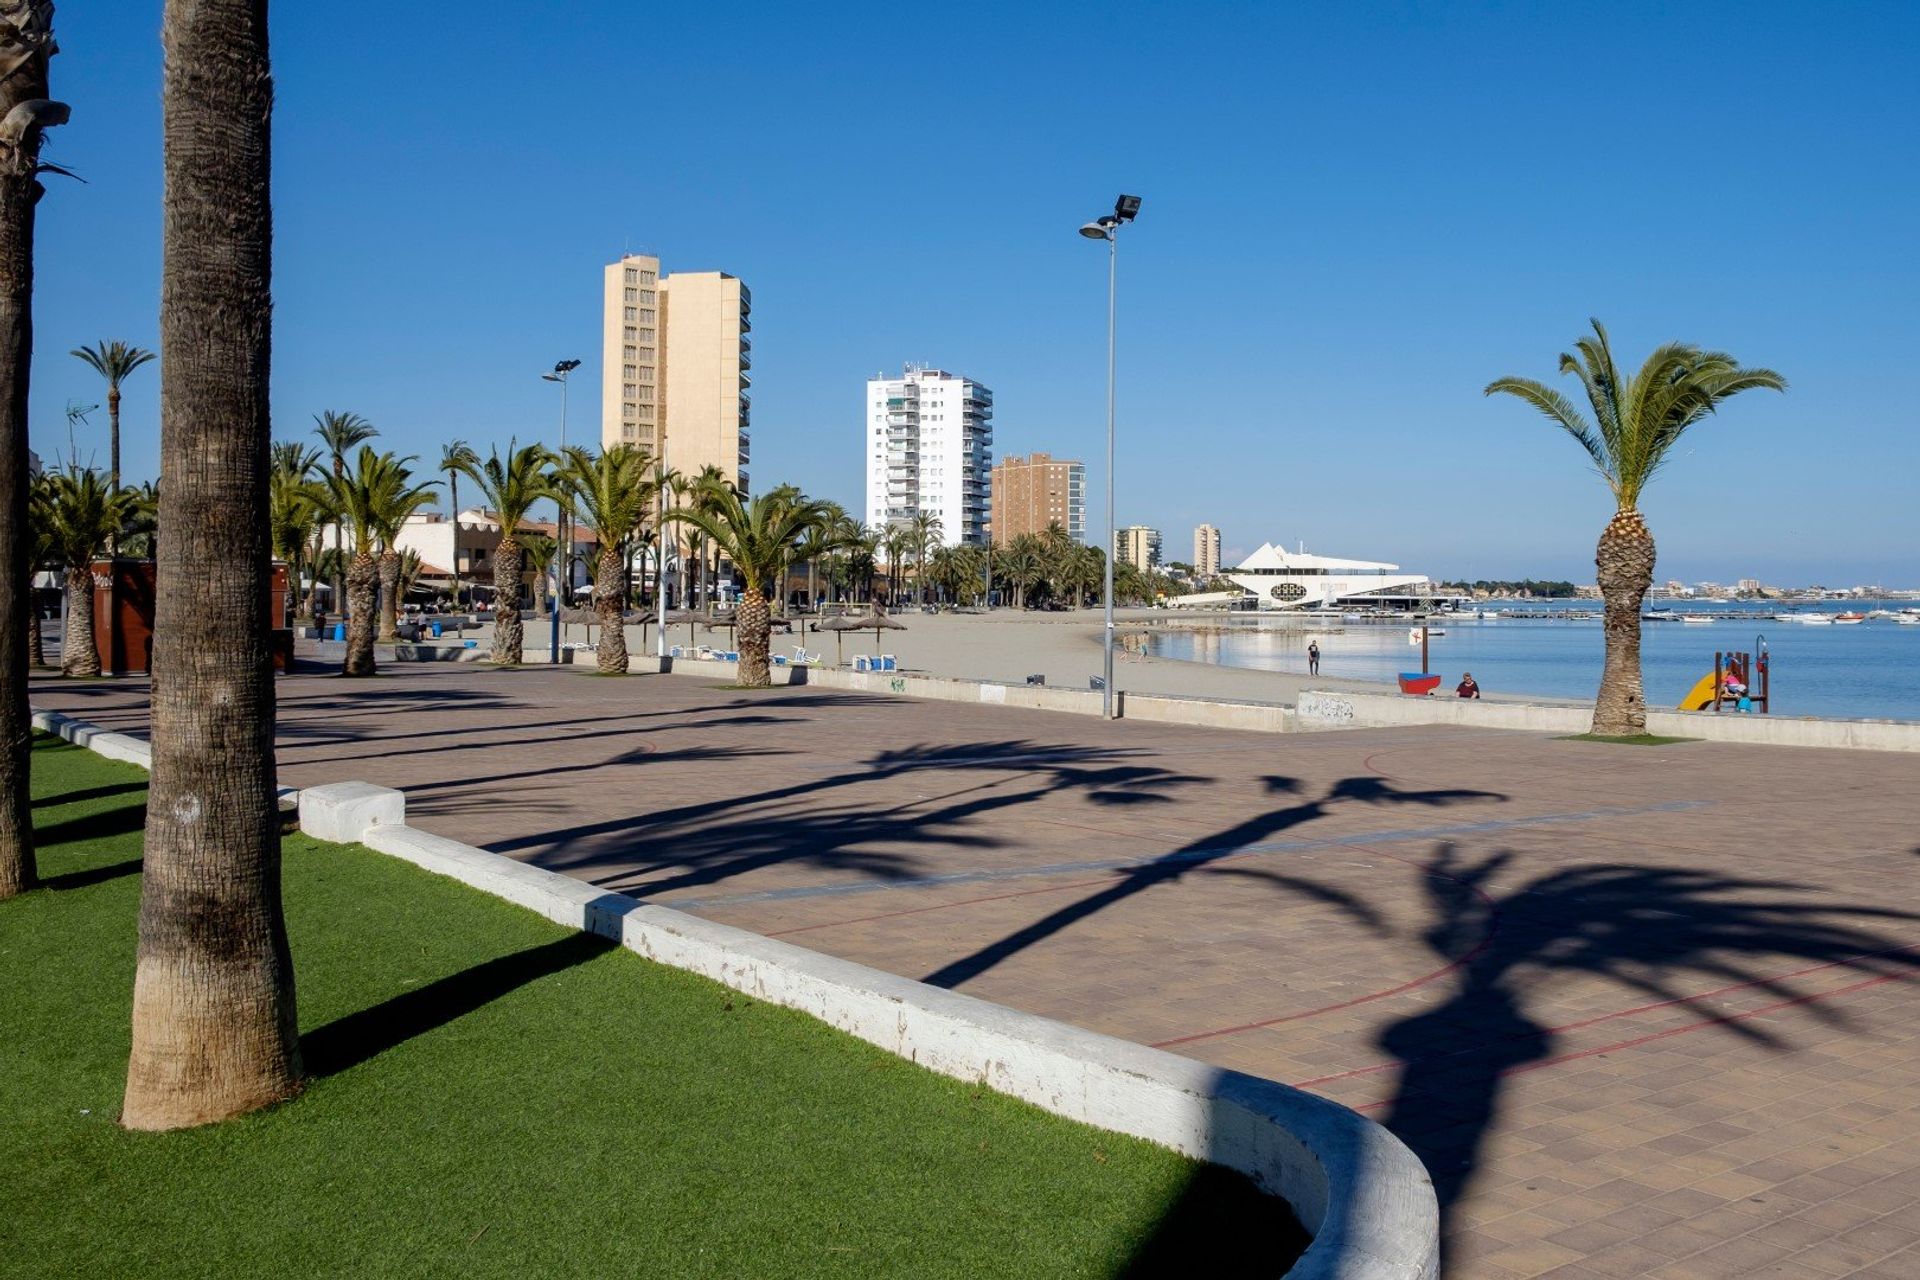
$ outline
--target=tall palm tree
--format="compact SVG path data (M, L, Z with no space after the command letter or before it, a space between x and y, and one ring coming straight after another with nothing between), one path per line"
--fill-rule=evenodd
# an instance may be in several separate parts
M120 447L120 416L123 382L138 368L156 358L155 353L117 340L102 340L93 346L82 346L69 353L92 367L106 382L110 430L110 454L109 473L111 486L117 490L121 484Z
M554 474L555 485L575 518L591 529L600 551L594 577L593 601L602 631L596 664L601 674L625 674L630 663L625 642L622 548L647 517L654 497L650 484L651 456L645 451L629 445L616 445L597 454L577 446L568 448Z
M338 476L328 473L326 479L341 522L352 533L353 553L347 569L347 647L342 673L353 678L375 674L376 584L381 572L375 549L386 544L404 518L430 498L431 485L411 485L408 464L414 458L397 458L362 444L353 468Z
M92 566L96 556L106 549L137 499L131 491L113 491L99 472L90 469L55 473L49 480L45 513L50 522L48 531L54 553L63 565L67 605L62 647L62 673L69 676L98 676L101 672L93 624L94 582Z
M162 350L160 511L151 716L153 743L128 1075L121 1120L130 1129L167 1129L215 1121L277 1102L298 1092L302 1075L293 971L280 897L280 828L273 747L275 720L268 613L260 605L269 572L268 516L271 212L269 165L271 93L265 5L257 0L167 0L164 17Z
M538 443L518 448L511 440L504 458L496 446L484 462L462 466L460 470L481 489L483 504L495 513L502 535L494 558L494 593L495 627L491 657L497 665L518 666L523 654L523 627L519 609L522 563L520 526L535 503L554 495L550 469L552 453Z
M352 448L378 436L378 429L357 413L330 410L314 415L315 431L321 440L329 461L331 474L336 480L344 477L347 458ZM337 518L334 524L334 546L336 564L344 561L343 529ZM336 577L331 584L331 606L337 613L343 599L343 582Z
M54 562L53 516L51 508L51 476L43 475L32 484L28 499L28 539L25 602L28 627L27 636L27 664L34 669L45 666L43 637L39 606L31 583L41 570Z
M825 517L820 504L785 492L766 493L747 501L732 486L716 490L709 505L680 508L668 517L702 531L732 564L743 585L736 613L740 649L739 680L743 686L761 688L770 686L769 647L771 618L768 593L814 525Z
M304 457L311 452L298 445L291 446L299 456L283 455L281 450L287 446L276 445L269 483L269 519L271 551L274 557L287 563L292 577L292 591L297 599L310 546L319 526L323 510L329 507L322 486L311 480L311 462Z
M457 439L443 446L438 470L446 476L449 489L449 513L453 536L453 594L455 609L460 608L461 580L458 479L464 469L479 465L478 455L466 441Z
M28 413L31 364L35 208L42 191L37 175L45 167L39 156L44 128L65 122L69 108L50 99L48 65L55 51L52 0L0 0L0 159L0 618L17 619L32 604L28 576ZM33 847L29 770L31 733L26 654L19 627L0 627L0 901L30 889L38 883Z
M927 558L933 549L941 545L943 532L943 522L937 513L919 510L910 521L911 550L915 558L916 568L915 574L917 603L925 604Z
M297 442L275 442L271 448L269 506L273 522L271 537L273 554L289 565L297 610L302 576L312 568L312 543L331 513L331 503L324 485L313 480L320 460L320 452ZM311 616L312 592L307 596L307 616Z
M404 468L414 458L400 459L396 475L390 472L375 504L373 531L379 548L378 567L379 596L378 615L378 640L383 643L398 641L397 624L401 596L402 556L397 546L397 539L408 518L432 500L437 481L408 486L411 473Z
M1785 378L1770 369L1740 367L1731 355L1673 342L1655 349L1636 374L1623 377L1615 365L1605 328L1594 318L1592 335L1574 343L1578 354L1562 353L1559 372L1579 378L1594 416L1590 422L1569 398L1538 381L1513 376L1495 380L1484 392L1512 394L1536 408L1581 445L1613 495L1617 510L1600 535L1596 551L1597 580L1604 602L1605 665L1591 729L1595 735L1624 736L1645 733L1646 711L1641 662L1641 611L1655 565L1656 545L1638 505L1645 486L1666 460L1683 434L1733 395L1753 388L1785 390Z
M890 605L898 607L903 604L905 570L913 554L916 538L912 530L905 523L888 525L882 537L882 546L886 559L889 587L888 592Z

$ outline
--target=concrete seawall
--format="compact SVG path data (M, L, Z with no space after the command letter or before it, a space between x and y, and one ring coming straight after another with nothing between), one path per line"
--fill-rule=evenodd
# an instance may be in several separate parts
M1584 733L1591 727L1591 707L1575 703L1532 703L1322 690L1303 691L1294 705L1118 691L1114 698L1117 718L1261 732L1282 732L1421 725L1446 725L1568 735ZM1851 720L1651 710L1647 729L1652 734L1750 744L1910 752L1920 752L1920 723L1885 720ZM1053 686L1017 685L906 672L868 673L818 667L774 667L773 682L946 701L972 702L1098 716L1103 702L1099 691ZM732 679L737 669L732 662L681 658L666 660L669 673L711 679ZM632 658L633 671L659 671L661 661L649 654Z

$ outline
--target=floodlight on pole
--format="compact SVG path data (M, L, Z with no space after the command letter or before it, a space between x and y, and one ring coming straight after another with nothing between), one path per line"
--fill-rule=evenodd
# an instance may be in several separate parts
M554 557L555 567L554 590L550 626L550 664L558 665L559 660L560 636L560 614L566 581L570 576L570 540L567 536L565 511L561 500L556 492L555 501L556 508ZM541 374L543 380L559 384L561 390L560 453L564 454L566 447L567 423L567 387L569 375L583 363L578 359L566 359L555 363L551 373Z
M1120 225L1137 217L1141 204L1141 197L1123 194L1116 200L1114 212L1082 225L1080 234L1089 239L1106 241L1109 249L1108 363L1107 378L1106 501L1107 531L1104 561L1103 606L1104 613L1102 703L1102 714L1105 719L1113 718L1114 591L1115 525L1114 497L1117 245L1117 234Z

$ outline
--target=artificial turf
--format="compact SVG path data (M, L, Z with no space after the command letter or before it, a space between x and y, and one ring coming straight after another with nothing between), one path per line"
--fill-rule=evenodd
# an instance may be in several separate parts
M1237 1176L923 1070L816 1022L554 925L533 914L362 848L285 838L285 891L310 1085L296 1101L219 1125L165 1135L127 1133L116 1126L128 1050L145 772L37 737L32 773L44 888L0 906L0 1275L929 1276L1280 1275L1304 1242L1286 1209Z

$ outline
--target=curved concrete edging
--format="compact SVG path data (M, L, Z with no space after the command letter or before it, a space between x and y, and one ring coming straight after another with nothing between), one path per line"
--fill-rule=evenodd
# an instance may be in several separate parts
M358 842L542 914L555 922L604 936L650 959L713 979L748 995L804 1012L896 1055L952 1077L976 1081L1065 1117L1139 1137L1239 1171L1288 1201L1314 1241L1288 1274L1289 1280L1433 1280L1439 1270L1436 1194L1421 1162L1391 1134L1350 1110L1304 1091L1010 1009L604 890L569 877L408 827L401 793L361 783L309 788L301 796L302 827L323 838Z
M132 764L151 771L151 747L149 742L128 735L109 731L59 712L37 710L32 712L31 726L111 760ZM278 806L283 812L297 808L299 792L294 788L278 787L277 792Z

